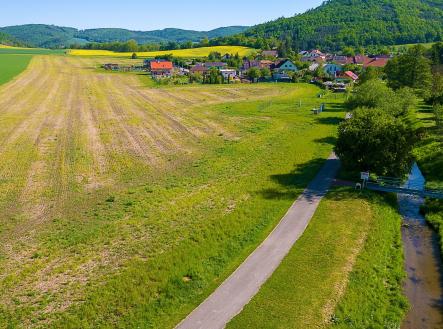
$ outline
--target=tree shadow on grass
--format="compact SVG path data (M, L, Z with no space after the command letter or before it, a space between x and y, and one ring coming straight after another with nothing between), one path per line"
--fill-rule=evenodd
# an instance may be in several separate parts
M346 110L344 105L339 103L325 103L326 107L326 112L334 112L332 113L341 112L345 112L345 110Z
M290 173L284 174L272 175L270 176L271 180L279 185L278 187L266 189L258 192L264 199L278 199L282 200L293 199L303 191L325 163L325 159L317 158L295 167Z
M329 136L330 137L326 137L314 140L314 142L321 144L326 144L333 145L335 146L337 142L337 137Z
M319 124L328 125L332 125L336 126L340 124L343 120L343 119L335 117L320 117L316 119L316 122Z

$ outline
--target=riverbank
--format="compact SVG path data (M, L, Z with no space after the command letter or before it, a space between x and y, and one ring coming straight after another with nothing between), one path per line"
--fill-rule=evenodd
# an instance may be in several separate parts
M419 197L406 195L398 195L399 206L399 210L403 217L403 221L402 234L405 253L405 267L407 272L407 276L404 286L404 291L411 305L410 309L402 325L401 329L426 329L443 328L443 306L441 298L443 294L442 274L443 272L442 259L439 247L437 234L427 223L420 211L421 206L424 204L425 200ZM417 165L413 165L408 184L421 188L425 188L425 179Z
M425 135L415 150L414 154L426 180L426 186L432 188L438 188L443 189L443 127L438 127L431 107L427 106L422 106L418 112L418 117L422 122L425 127ZM427 221L436 231L439 237L441 250L443 254L443 201L435 200L427 200L422 210Z

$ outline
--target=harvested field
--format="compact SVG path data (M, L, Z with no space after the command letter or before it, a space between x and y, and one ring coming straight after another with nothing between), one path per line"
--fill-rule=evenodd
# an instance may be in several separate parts
M329 141L335 135L337 118L343 115L339 108L324 114L321 118L310 115L311 107L324 100L332 107L342 99L316 97L318 88L307 85L266 84L231 86L201 86L146 88L138 75L99 72L97 59L65 56L34 56L26 71L11 82L0 87L0 214L0 327L36 328L127 327L172 327L223 279L274 226L296 196L313 176L333 147ZM275 177L289 174L288 181ZM295 105L299 99L303 100L301 109Z

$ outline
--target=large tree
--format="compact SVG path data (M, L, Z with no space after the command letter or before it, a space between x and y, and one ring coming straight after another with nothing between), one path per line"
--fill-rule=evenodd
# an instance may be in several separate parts
M404 87L408 87L414 89L420 96L425 97L429 96L432 80L431 61L425 56L426 50L423 46L419 45L412 47L403 55L396 57L390 61L388 63L385 69L388 81L388 85L394 89L398 89Z
M261 76L261 72L259 68L253 67L247 71L247 75L249 79L251 79L252 82L256 82Z
M417 106L417 99L413 90L407 87L403 87L395 91L390 88L383 82L377 79L372 79L362 84L356 88L354 94L349 99L346 104L350 109L363 108L361 107L370 108L379 108L397 118L404 118L409 116L411 111Z
M407 124L401 120L397 119L385 111L380 109L372 109L362 108L354 111L352 118L342 123L339 128L339 136L335 151L340 158L346 170L357 172L360 171L369 171L380 175L384 175L400 177L409 171L413 158L412 154L413 146L415 142L415 135L413 129Z
M432 45L430 52L430 56L433 64L436 65L442 65L443 63L443 42L439 42Z

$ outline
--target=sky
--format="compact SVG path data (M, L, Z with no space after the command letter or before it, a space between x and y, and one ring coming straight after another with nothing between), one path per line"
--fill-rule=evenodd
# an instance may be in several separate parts
M265 22L282 16L289 17L320 5L323 0L232 0L212 1L204 0L73 0L4 0L1 6L0 15L0 26L17 25L35 23L74 27L81 29L105 27L115 27L146 31L171 27L204 31L223 26L240 25L252 25Z

